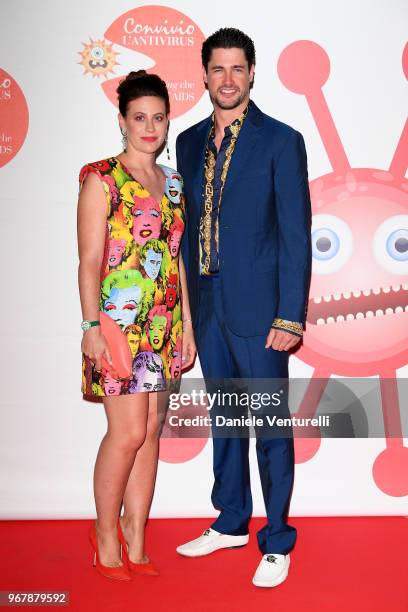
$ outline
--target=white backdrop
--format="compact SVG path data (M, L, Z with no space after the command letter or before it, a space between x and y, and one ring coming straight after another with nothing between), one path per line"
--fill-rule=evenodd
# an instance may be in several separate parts
M90 38L100 39L111 24L124 12L149 3L45 0L18 0L0 4L0 67L15 79L25 95L30 113L27 137L17 156L0 168L2 244L4 254L1 320L2 336L2 376L0 450L0 518L81 518L94 516L92 474L97 448L106 428L103 407L81 401L80 312L76 276L77 264L75 223L78 173L82 165L120 152L120 139L115 108L102 91L101 80L84 73L79 53ZM280 53L295 40L311 40L323 47L331 59L331 74L323 90L351 166L388 169L406 118L407 84L401 65L408 13L405 0L371 0L327 2L323 0L275 2L238 3L234 1L194 3L183 0L164 1L160 4L179 10L195 22L206 36L222 26L240 27L254 39L257 51L256 83L251 96L263 111L292 125L304 135L308 152L310 180L332 171L331 166L305 98L288 91L278 77L277 64ZM309 461L297 465L291 515L408 514L408 495L387 495L375 483L372 472L375 458L386 446L383 438L368 440L324 440L317 454ZM212 483L210 442L192 460L180 463L161 462L151 516L214 516L209 497ZM211 107L205 94L190 110L172 121L170 134L171 164L175 165L174 144L177 133L208 115ZM114 45L118 55L117 75L153 65L148 56ZM253 447L251 451L255 515L264 513ZM290 365L292 376L310 376L314 368L293 356ZM408 366L399 368L398 376L408 376ZM192 375L200 373L198 363ZM194 47L185 53L200 52Z

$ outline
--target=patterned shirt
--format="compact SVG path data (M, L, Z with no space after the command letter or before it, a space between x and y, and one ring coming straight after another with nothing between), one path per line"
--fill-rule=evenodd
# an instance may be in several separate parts
M219 271L219 217L223 191L229 168L237 139L248 112L251 101L240 116L224 129L224 135L218 152L215 143L215 117L213 112L212 121L205 156L203 202L200 221L199 234L199 252L200 276L206 276L217 275ZM275 318L272 323L271 327L283 330L297 336L303 336L303 327L301 323Z
M248 111L248 106L242 114L224 129L224 136L218 152L215 143L215 133L214 112L212 118L212 123L206 150L204 176L205 176L204 197L200 222L199 240L200 252L200 274L205 276L219 273L219 216L223 191L229 167L239 133Z

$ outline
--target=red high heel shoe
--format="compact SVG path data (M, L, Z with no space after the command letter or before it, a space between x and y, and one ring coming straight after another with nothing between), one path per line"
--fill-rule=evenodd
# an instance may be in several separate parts
M129 568L132 572L143 575L158 576L159 572L156 568L151 561L144 563L135 563L130 560L128 552L128 546L123 533L120 522L120 519L118 519L118 536L122 546L123 555L125 558Z
M94 522L90 529L89 534L89 539L92 546L94 550L94 557L93 564L94 566L100 574L108 578L116 580L128 581L132 580L131 575L128 569L125 564L121 566L112 567L101 564L99 557L99 552L97 539L96 532L96 527Z

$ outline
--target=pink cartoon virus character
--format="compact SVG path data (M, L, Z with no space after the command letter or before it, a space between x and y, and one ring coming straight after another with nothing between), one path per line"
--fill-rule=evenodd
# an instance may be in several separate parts
M313 376L315 384L309 386L298 412L302 416L314 415L330 375L361 377L379 375L386 442L386 448L376 459L372 475L378 487L390 496L408 495L408 448L404 448L396 376L396 370L408 363L408 182L405 178L408 158L408 122L404 127L388 170L351 167L323 94L322 89L330 74L330 61L325 51L315 42L298 40L283 51L278 62L278 73L283 84L292 92L305 95L331 164L333 171L310 182L313 215L312 228L313 267L304 343L296 356L315 368ZM319 448L320 438L296 439L297 462L310 459ZM408 44L403 52L403 69L408 79Z

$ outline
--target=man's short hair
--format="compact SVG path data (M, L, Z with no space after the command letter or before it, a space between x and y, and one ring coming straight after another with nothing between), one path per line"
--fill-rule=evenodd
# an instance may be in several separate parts
M243 50L248 64L249 69L254 65L256 60L254 43L250 37L238 29L234 28L221 28L214 33L205 40L202 46L202 64L207 73L208 70L208 64L210 60L213 49L220 48L238 48Z

